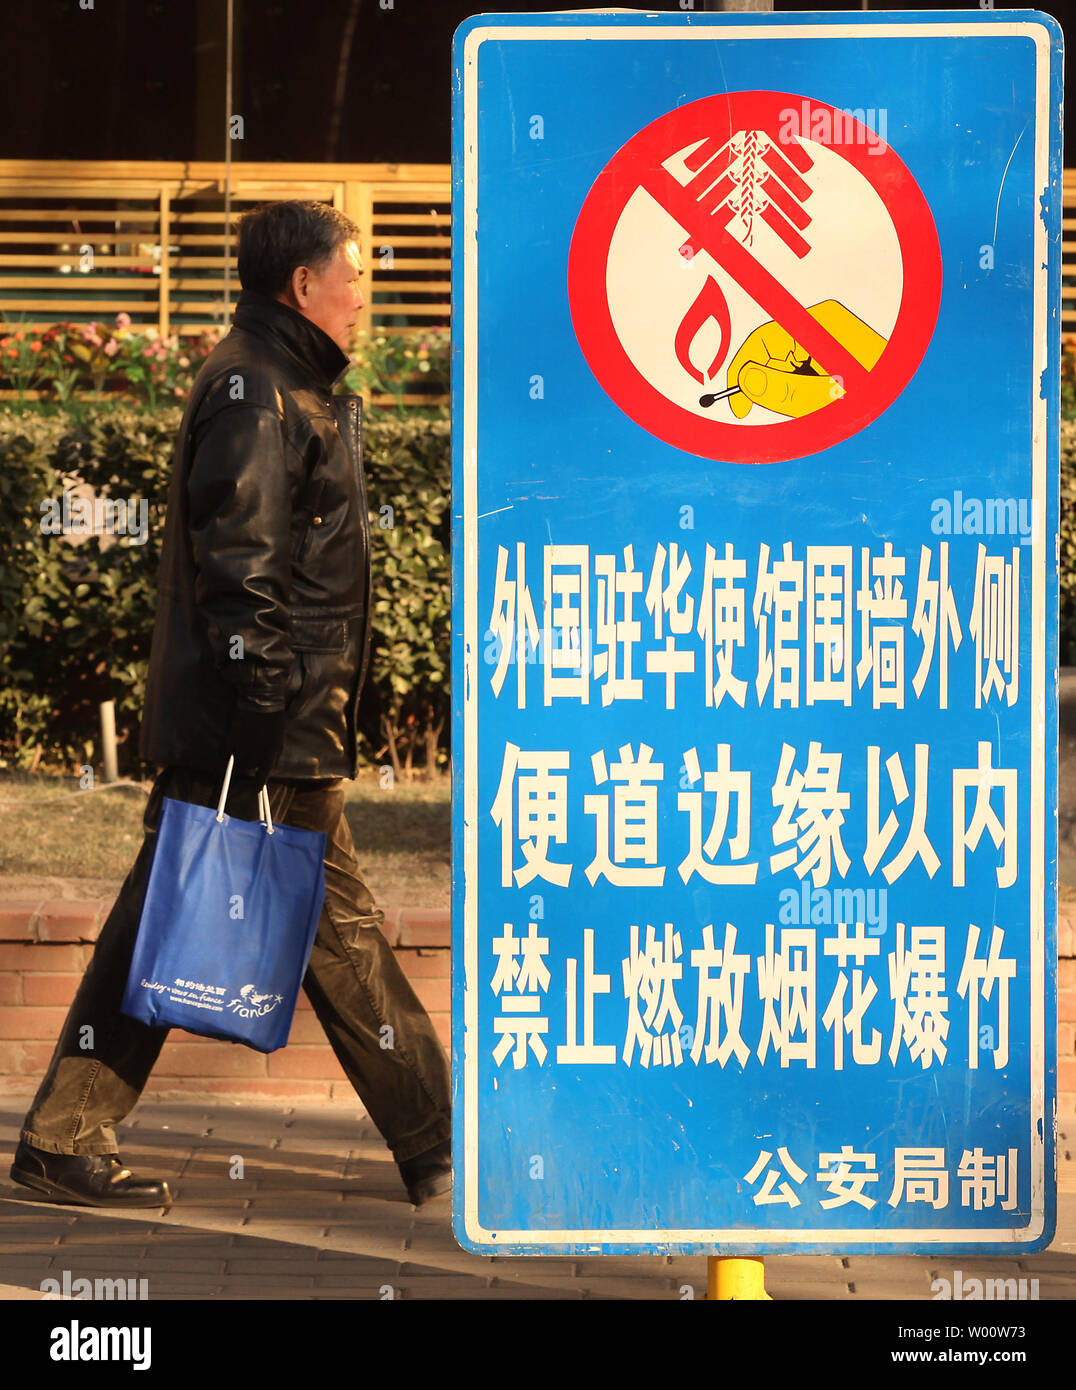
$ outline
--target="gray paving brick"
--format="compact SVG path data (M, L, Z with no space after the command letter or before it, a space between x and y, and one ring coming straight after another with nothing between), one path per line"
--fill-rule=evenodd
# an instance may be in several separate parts
M257 1254L228 1257L224 1270L228 1275L245 1274L263 1274L274 1277L277 1273L313 1277L317 1271L315 1258L298 1246L287 1249L271 1246Z
M204 1288L218 1284L223 1276L181 1271L167 1268L159 1269L154 1268L145 1272L145 1276L148 1280L151 1298L164 1286L173 1287Z
M147 1248L158 1256L177 1255L186 1258L201 1257L231 1252L238 1236L222 1234L212 1237L199 1234L196 1238L176 1239L163 1235L155 1236Z
M820 1255L816 1256L790 1254L764 1257L764 1267L767 1277L771 1272L778 1273L797 1272L803 1270L817 1271L822 1270L839 1275L845 1268L841 1257Z
M1017 1271L1020 1256L966 1256L954 1255L940 1258L933 1256L927 1258L924 1262L929 1268L946 1277L951 1277L957 1268L967 1277L997 1276L1001 1271Z
M266 1220L278 1225L301 1225L315 1230L340 1220L340 1205L331 1201L320 1200L299 1204L295 1198L291 1203L268 1200L261 1195L253 1194L248 1199L242 1214L250 1221Z
M1021 1269L1033 1273L1047 1270L1076 1275L1076 1254L1047 1252L1021 1257L1019 1261Z
M881 1280L866 1278L853 1278L848 1281L858 1295L867 1298L882 1298L933 1297L930 1279L925 1277L917 1280L909 1277L901 1280Z
M282 1129L290 1133L314 1133L332 1138L343 1137L357 1130L367 1133L376 1133L376 1128L355 1096L353 1106L343 1103L307 1101L293 1108L290 1113L282 1117Z
M319 1261L332 1262L354 1260L355 1254L349 1251L343 1251L335 1249L321 1249L318 1255ZM395 1240L392 1236L387 1236L381 1243L385 1245L392 1244L402 1257L405 1251L404 1239ZM339 1237L334 1235L334 1239Z
M484 1278L475 1279L456 1274L440 1274L442 1275L412 1276L389 1281L397 1292L397 1297L430 1299L431 1298L450 1298L458 1296L464 1291L477 1288L485 1292L488 1284Z
M668 1267L662 1257L647 1256L629 1257L609 1256L605 1257L587 1256L574 1261L574 1271L578 1277L585 1279L592 1275L606 1276L615 1275L623 1277L643 1276L648 1277L662 1277L667 1275Z
M255 1195L252 1186L240 1180L215 1179L202 1177L179 1177L169 1183L174 1199L170 1212L175 1219L194 1225L206 1219L211 1211L219 1216L225 1216L230 1211L241 1215Z
M673 1281L663 1276L639 1279L591 1277L574 1282L585 1289L588 1295L599 1295L603 1297L632 1299L647 1298L660 1299L664 1301L679 1301L681 1281ZM699 1284L698 1294L705 1292L705 1284Z
M427 1301L438 1298L442 1298L462 1301L485 1302L493 1301L520 1302L581 1300L584 1296L579 1290L562 1291L531 1287L522 1293L516 1290L460 1287L443 1293L426 1292L428 1293L408 1292L403 1301L412 1302Z
M292 1160L298 1165L308 1163L315 1159L322 1163L326 1162L346 1164L354 1148L355 1136L351 1135L340 1139L320 1139L313 1136L296 1136L286 1133L277 1146L272 1149L273 1154L281 1158Z
M885 1255L854 1255L847 1258L847 1268L864 1269L896 1273L909 1270L924 1271L933 1267L937 1262L937 1256ZM811 1261L813 1257L792 1257ZM773 1262L776 1268L778 1261L776 1257ZM824 1257L816 1257L820 1260Z
M150 1253L140 1262L140 1266L151 1278L155 1269L159 1268L169 1271L203 1275L220 1275L224 1270L226 1262L223 1257L215 1259L209 1258L198 1259L178 1257L169 1253L154 1254Z
M56 1211L53 1207L43 1205L31 1209L28 1215L22 1215L21 1208L19 1218L9 1217L6 1211L0 1219L0 1236L5 1246L21 1240L32 1240L38 1244L44 1239L61 1235L71 1228L78 1219L75 1215Z
M381 1302L382 1298L377 1289L358 1289L351 1294L345 1289L320 1289L316 1286L306 1296L312 1302Z
M365 1259L353 1265L342 1265L330 1272L324 1269L317 1269L314 1273L314 1281L319 1289L338 1289L346 1284L356 1284L378 1290L384 1284L390 1284L394 1287L399 1281L398 1270L391 1260Z
M314 1291L261 1289L255 1290L248 1286L240 1288L227 1287L214 1297L226 1301L248 1302L255 1299L259 1302L274 1301L293 1302L302 1297L305 1302Z
M229 1184L244 1191L246 1195L269 1204L301 1203L301 1209L305 1210L309 1204L342 1203L344 1185L342 1180L337 1181L328 1179L323 1175L312 1175L306 1183L287 1183L276 1180L248 1166L242 1179L229 1180Z
M550 1273L571 1275L577 1272L579 1261L569 1257L554 1257L540 1256L536 1257L482 1256L495 1272L505 1268L533 1267Z
M768 1290L774 1302L818 1302L822 1297L815 1286L809 1285L796 1286L784 1289L778 1293ZM824 1295L825 1301L855 1303L857 1294L846 1288L842 1291ZM861 1293L857 1297L872 1297ZM901 1295L902 1302L906 1295Z
M211 1298L224 1298L224 1292L219 1284L207 1284L203 1289L195 1291L178 1286L173 1289L165 1289L155 1296L160 1300L167 1298L168 1302L205 1302ZM149 1302L154 1302L152 1297Z
M140 1249L147 1244L144 1232L128 1232L123 1229L125 1222L117 1220L114 1226L106 1228L76 1225L62 1235L54 1248L58 1253L85 1246L104 1244L118 1250Z

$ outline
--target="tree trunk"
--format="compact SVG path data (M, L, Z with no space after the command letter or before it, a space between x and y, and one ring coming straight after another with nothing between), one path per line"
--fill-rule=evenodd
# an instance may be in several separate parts
M444 724L444 715L439 722L434 723L435 713L432 703L427 706L427 718L424 733L424 737L426 752L426 766L428 776L432 777L436 774L438 765L439 736Z
M396 722L397 708L395 704L387 713L382 713L381 720L382 731L386 737L387 746L394 773L394 778L398 780L401 774L397 743L398 726Z

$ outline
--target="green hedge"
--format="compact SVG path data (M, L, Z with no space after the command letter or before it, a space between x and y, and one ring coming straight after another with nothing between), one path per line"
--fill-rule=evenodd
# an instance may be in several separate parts
M138 772L137 737L153 623L156 576L173 448L183 410L173 406L152 413L123 407L91 415L0 410L0 767L32 767L40 760L76 767L99 762L98 702L114 698L122 769ZM390 758L398 771L447 765L450 653L450 479L449 426L446 420L380 419L365 424L365 452L373 547L374 590L371 665L360 712L363 756L375 763ZM84 538L43 533L42 502L61 499L78 479L100 497L146 502L147 538L92 535Z

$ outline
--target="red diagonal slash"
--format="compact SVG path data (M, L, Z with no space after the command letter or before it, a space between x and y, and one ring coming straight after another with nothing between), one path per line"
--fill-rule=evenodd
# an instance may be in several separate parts
M704 248L768 314L817 362L823 363L829 375L840 377L846 394L866 385L870 372L831 334L738 242L691 195L661 164L657 163L643 174L640 184L682 227L694 246Z

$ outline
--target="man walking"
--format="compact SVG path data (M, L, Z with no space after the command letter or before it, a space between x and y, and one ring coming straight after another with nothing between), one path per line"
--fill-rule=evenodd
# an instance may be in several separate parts
M23 1124L11 1179L61 1200L115 1206L157 1206L172 1200L166 1182L134 1177L118 1157L115 1127L136 1104L169 1030L132 1021L120 1012L152 856L162 797L216 807L229 755L236 761L226 810L240 819L258 820L258 788L267 783L272 820L326 833L325 902L303 987L337 1057L393 1154L412 1202L419 1204L451 1188L450 1095L447 1059L436 1032L379 929L383 918L359 873L344 808L343 781L357 774L357 710L368 658L370 631L370 534L361 453L361 399L332 395L350 363L346 352L360 307L358 229L345 215L320 202L282 202L245 215L239 231L238 271L242 287L231 331L207 358L195 382L177 438L163 546L140 751L158 770L144 816L144 844L105 925L41 1085Z

